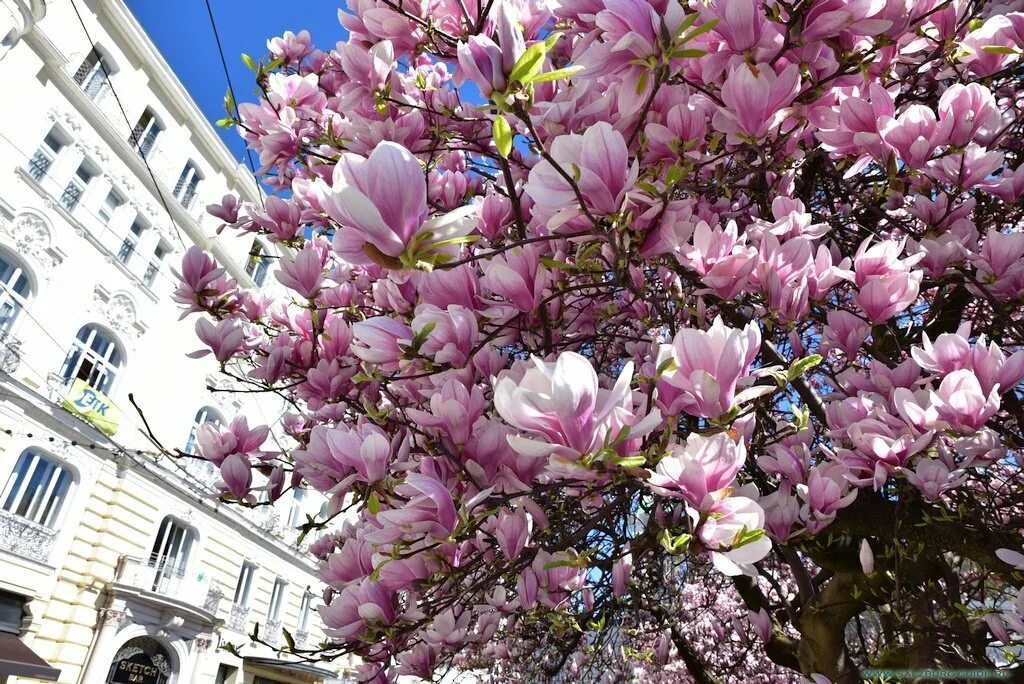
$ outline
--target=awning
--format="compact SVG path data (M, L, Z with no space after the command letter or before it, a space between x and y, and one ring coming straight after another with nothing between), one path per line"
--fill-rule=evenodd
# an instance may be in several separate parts
M337 674L328 670L316 667L308 663L281 660L274 658L252 657L243 657L243 662L245 666L263 669L288 678L288 681L319 682L335 682L339 681Z
M34 652L15 635L7 633L0 633L0 675L12 675L50 681L57 681L61 671L52 667Z

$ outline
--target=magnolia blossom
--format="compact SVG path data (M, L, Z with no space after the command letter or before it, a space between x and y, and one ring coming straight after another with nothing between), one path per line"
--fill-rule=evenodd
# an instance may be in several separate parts
M658 462L656 471L648 481L653 490L665 496L682 497L693 506L699 508L703 506L706 498L730 485L745 462L746 450L743 441L736 441L725 433L719 433L708 438L695 433L688 436L685 445L671 445L669 455Z
M656 410L645 417L635 412L630 385L633 373L632 363L626 364L611 390L600 388L598 376L590 362L580 354L565 351L554 364L533 358L533 367L526 370L519 383L507 376L499 379L495 386L494 405L501 417L512 426L543 439L513 435L509 436L509 442L515 450L526 456L550 455L574 461L583 455L592 454L604 447L610 439L619 435L612 430L616 425L626 429L631 438L641 437L656 427L661 416Z
M749 323L742 329L727 327L719 316L708 331L684 328L677 333L671 345L671 358L676 368L663 375L659 387L659 403L668 414L675 414L682 410L693 415L711 418L723 415L744 398L743 392L737 393L740 381L748 376L751 365L759 352L761 340L760 331L755 323Z

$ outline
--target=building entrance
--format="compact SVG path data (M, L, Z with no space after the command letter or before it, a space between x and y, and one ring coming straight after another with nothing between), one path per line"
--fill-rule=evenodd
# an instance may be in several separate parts
M114 657L107 679L108 684L165 684L170 680L172 673L171 661L167 651L158 641L150 637L136 637L125 643Z

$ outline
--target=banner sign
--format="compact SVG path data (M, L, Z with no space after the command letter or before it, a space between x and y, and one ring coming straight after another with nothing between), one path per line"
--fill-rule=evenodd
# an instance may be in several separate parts
M104 394L94 389L82 379L76 379L71 386L61 406L79 416L92 424L107 435L113 435L117 432L120 416L120 411Z

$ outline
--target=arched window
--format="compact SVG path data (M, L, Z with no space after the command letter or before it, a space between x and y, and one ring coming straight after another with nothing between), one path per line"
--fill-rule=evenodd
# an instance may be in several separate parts
M26 449L20 456L5 486L2 497L2 506L3 510L45 527L54 528L60 521L60 515L67 501L74 478L71 472L57 461L33 449Z
M219 426L225 422L222 415L216 410L208 406L200 409L195 416L184 450L185 453L193 455L197 454L197 433L200 426L206 423L212 423Z
M265 249L262 243L258 239L253 241L246 266L246 273L252 277L253 281L258 287L262 287L265 281L269 267L269 260Z
M90 324L81 328L68 355L62 374L66 380L82 379L95 389L106 394L110 392L116 376L123 362L123 354L120 347L114 339L94 325Z
M147 564L155 570L152 591L163 593L171 585L184 576L197 539L196 531L170 516L166 516L162 521Z
M0 337L9 332L19 314L24 307L30 295L30 283L28 277L19 263L5 254L0 253Z

